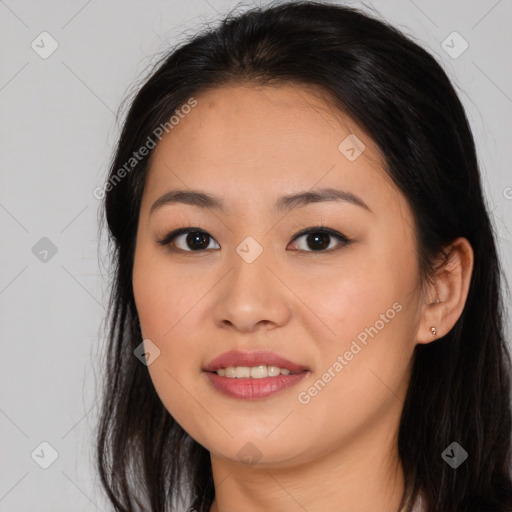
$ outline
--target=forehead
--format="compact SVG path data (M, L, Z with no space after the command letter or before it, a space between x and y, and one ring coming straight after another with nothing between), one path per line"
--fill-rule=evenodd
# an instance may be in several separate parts
M308 190L316 187L342 187L358 195L369 197L368 201L404 201L385 171L382 157L375 143L351 118L335 107L326 94L316 88L282 84L269 86L235 85L205 91L195 97L197 102L162 139L153 151L146 181L145 194L154 197L173 188L200 188L218 196L229 197L242 208L249 202L269 202L282 194ZM356 142L355 151L347 153Z

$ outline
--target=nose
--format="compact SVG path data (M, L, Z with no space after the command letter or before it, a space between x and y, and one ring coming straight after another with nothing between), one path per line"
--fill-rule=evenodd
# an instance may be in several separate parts
M289 321L291 314L290 306L292 293L287 287L277 267L269 256L271 250L264 250L262 254L250 263L237 254L232 259L232 267L218 285L213 312L214 320L217 326L244 332L252 332L260 328L269 329L284 325Z

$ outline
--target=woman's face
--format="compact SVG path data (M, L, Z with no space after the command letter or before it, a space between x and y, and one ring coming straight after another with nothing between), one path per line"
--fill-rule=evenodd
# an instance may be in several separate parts
M380 449L397 431L409 377L410 363L421 315L419 273L412 215L405 199L383 169L383 161L373 141L350 118L338 112L311 89L283 85L262 87L234 86L211 90L196 97L197 104L178 120L154 150L141 204L133 272L133 288L146 350L151 354L148 369L157 393L176 421L213 455L236 462L284 465L307 462L338 449L357 455L357 450ZM186 200L192 190L213 197L220 208L203 199ZM178 200L156 203L162 196L178 189L185 192ZM234 351L242 353L240 357L209 366L220 355ZM193 228L162 245L158 243L177 228ZM220 367L220 375L205 371ZM314 227L310 235L300 233Z

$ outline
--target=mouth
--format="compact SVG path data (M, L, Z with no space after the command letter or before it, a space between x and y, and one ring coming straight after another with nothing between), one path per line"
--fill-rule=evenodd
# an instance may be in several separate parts
M229 378L236 378L238 379L243 378L260 379L270 377L277 377L281 375L294 375L308 370L292 372L288 369L272 365L260 365L251 367L245 366L231 366L224 368L219 368L214 372L219 376Z
M266 351L250 352L231 351L224 353L210 361L203 369L204 371L218 374L230 378L261 378L293 374L305 371L310 371L308 367L293 362L275 353Z
M232 351L221 355L210 362L203 370L214 389L228 396L235 398L251 399L264 398L295 385L311 372L309 368L290 361L283 357L271 352L257 352L247 353Z

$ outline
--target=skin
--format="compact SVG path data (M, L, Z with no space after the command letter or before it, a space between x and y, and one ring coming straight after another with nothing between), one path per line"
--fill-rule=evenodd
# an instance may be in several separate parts
M161 352L148 368L157 393L172 416L196 440L210 451L216 494L211 512L259 511L396 512L403 492L404 477L397 450L398 425L410 377L411 359L415 345L432 341L431 325L437 327L437 337L447 334L463 310L473 264L471 245L462 237L446 248L449 260L437 271L436 280L421 288L412 214L406 199L383 169L383 160L375 144L355 122L333 107L319 90L289 85L258 86L240 84L204 92L196 97L198 103L159 143L152 155L141 206L133 271L133 289L144 339L149 339ZM243 400L224 396L212 387L201 369L215 357L229 350L270 350L311 369L302 383L262 400ZM361 197L371 211L347 202L318 202L277 214L272 209L278 196L331 186ZM397 302L402 308L367 343L306 405L298 400L351 346L361 332L373 325ZM226 201L226 213L178 203L166 205L150 213L150 207L161 195L175 188L201 189ZM172 230L181 227L199 227L211 236L201 252L186 242L186 233L164 247L156 243ZM307 236L295 237L300 230L321 225L337 230L352 241L345 245L327 236L325 249L317 249ZM337 147L352 132L367 146L357 159L351 162ZM247 236L253 237L264 251L249 264L235 250ZM261 457L253 464L241 461L240 451Z

